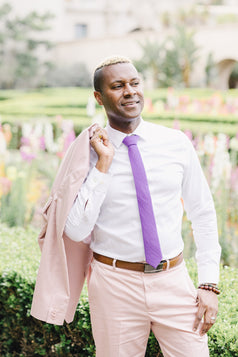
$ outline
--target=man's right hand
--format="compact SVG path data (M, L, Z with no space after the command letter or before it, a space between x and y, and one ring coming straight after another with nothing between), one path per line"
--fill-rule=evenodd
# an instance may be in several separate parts
M98 126L95 130L91 138L90 139L90 143L93 148L97 154L98 156L98 160L96 166L96 168L100 171L104 173L107 173L111 164L114 154L114 148L108 138L108 134L107 134L106 130Z

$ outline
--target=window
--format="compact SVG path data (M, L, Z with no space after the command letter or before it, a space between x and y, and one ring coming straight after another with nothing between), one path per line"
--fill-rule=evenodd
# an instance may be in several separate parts
M75 38L77 38L78 39L87 37L87 32L88 28L86 24L75 24Z

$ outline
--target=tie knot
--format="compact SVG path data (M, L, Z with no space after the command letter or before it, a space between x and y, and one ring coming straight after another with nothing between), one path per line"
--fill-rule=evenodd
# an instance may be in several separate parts
M130 136L126 136L123 141L124 144L128 147L132 145L137 145L137 140L138 142L139 136L137 135L132 135Z

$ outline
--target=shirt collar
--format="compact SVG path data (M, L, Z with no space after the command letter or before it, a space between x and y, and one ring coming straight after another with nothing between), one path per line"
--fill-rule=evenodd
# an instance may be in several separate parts
M113 145L117 148L121 145L123 140L127 135L127 134L112 128L108 122L106 127L107 133L108 131L109 138ZM146 137L146 132L145 128L146 124L144 120L142 118L140 122L140 123L133 133L132 133L129 135L135 134L139 136L143 139L146 140L147 136Z

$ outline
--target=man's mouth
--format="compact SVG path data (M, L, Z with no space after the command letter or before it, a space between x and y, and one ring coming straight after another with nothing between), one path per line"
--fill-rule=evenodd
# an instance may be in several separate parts
M139 102L140 101L129 101L121 104L123 105L121 106L125 106L128 107L137 105Z

